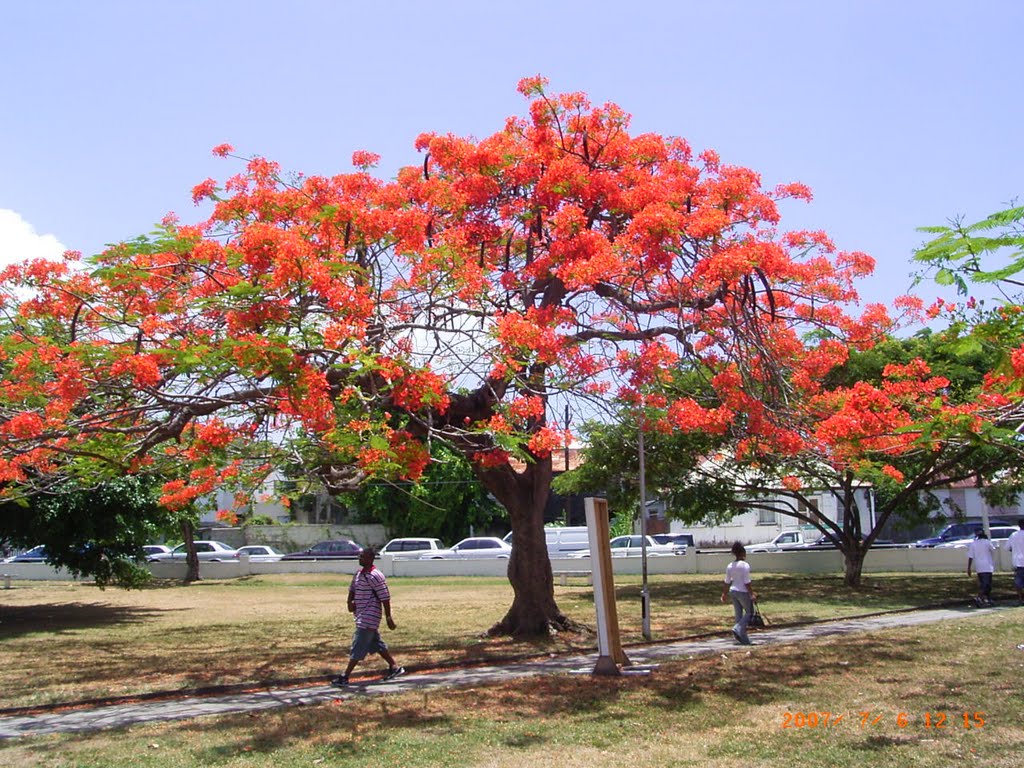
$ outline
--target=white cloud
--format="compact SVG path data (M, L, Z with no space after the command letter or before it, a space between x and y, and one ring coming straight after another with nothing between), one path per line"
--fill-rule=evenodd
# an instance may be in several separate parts
M7 209L0 209L0 267L29 259L43 258L53 260L60 260L66 248L53 234L38 234L29 222L25 221L17 212Z

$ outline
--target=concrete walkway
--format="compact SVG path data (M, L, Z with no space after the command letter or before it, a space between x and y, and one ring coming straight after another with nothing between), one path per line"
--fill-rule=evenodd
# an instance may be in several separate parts
M329 702L370 695L377 696L403 692L433 690L456 686L485 686L493 682L542 674L591 673L595 664L596 654L536 660L504 666L487 666L421 674L410 674L388 682L357 683L344 689L322 685L222 695L194 696L53 711L35 714L0 717L0 739L59 733L86 732L132 725ZM664 661L695 656L752 649L756 652L757 646L795 644L810 640L989 614L995 609L946 609L925 610L795 627L759 630L753 635L755 646L738 646L730 636L629 647L626 652L634 666L625 670L648 668Z

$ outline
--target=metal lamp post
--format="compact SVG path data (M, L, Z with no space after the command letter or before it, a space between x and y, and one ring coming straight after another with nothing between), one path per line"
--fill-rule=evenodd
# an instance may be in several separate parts
M644 638L649 641L652 639L650 624L650 597L648 585L647 536L646 482L645 475L645 453L643 419L641 414L638 433L639 467L639 484L641 531L642 585L641 593L642 607L642 633Z

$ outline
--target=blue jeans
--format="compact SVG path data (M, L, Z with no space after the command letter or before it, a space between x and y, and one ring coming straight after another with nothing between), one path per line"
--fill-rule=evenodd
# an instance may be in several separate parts
M753 611L753 606L750 592L741 592L736 590L730 589L729 594L733 604L736 622L733 628L733 632L738 636L741 642L746 643L750 641L747 635L747 630Z

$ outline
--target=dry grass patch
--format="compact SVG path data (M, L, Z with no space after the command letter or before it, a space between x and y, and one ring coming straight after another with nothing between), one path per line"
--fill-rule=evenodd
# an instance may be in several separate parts
M1017 768L1024 740L1020 727L1021 689L1010 684L1024 675L1024 654L1016 649L1022 611L1012 610L933 625L817 640L800 646L766 646L664 664L649 677L612 679L570 675L512 681L488 687L348 700L337 704L134 728L122 732L36 739L0 746L0 761L7 765L133 765L172 768L197 765L283 767L315 765L356 766L536 768L539 764L584 768L745 765L786 768L793 766L916 766L938 768L967 763L993 768ZM967 729L951 721L943 729L926 727L924 713L985 712L985 726ZM785 727L788 713L843 712L846 718L829 727ZM863 725L861 711L883 718L876 724ZM908 715L901 727L898 714Z
M30 706L225 685L300 683L334 674L346 658L352 622L343 605L349 577L341 575L288 574L181 586L171 583L137 591L100 590L89 584L18 583L13 590L0 590L0 636L6 663L0 666L0 707ZM511 586L504 579L391 579L398 631L385 634L401 664L418 669L486 662L498 658L594 649L593 636L566 634L533 643L486 637L482 633L502 616L512 598ZM873 576L862 590L848 591L838 578L778 576L761 576L758 584L765 610L775 622L829 618L909 606L922 602L966 595L974 584L955 576ZM728 630L731 610L719 602L718 576L658 576L652 580L652 627L657 639ZM623 642L641 642L638 577L617 581ZM555 588L560 607L578 622L593 623L592 588L581 585Z

